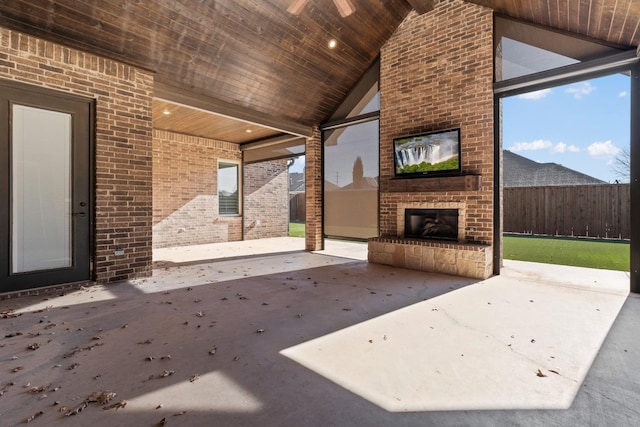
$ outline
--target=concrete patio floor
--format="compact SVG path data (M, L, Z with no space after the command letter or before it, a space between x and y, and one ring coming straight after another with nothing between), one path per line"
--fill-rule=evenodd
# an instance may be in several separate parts
M17 425L31 420L34 425L111 426L390 426L640 426L640 342L637 331L640 322L640 296L628 294L628 277L626 273L507 261L501 275L482 281L367 264L366 245L328 241L326 251L305 253L303 239L287 238L155 250L154 277L104 286L94 286L60 295L49 293L0 301L0 425Z

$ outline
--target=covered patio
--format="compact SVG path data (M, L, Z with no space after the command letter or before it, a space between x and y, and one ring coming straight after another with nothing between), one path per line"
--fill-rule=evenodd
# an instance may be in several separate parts
M305 252L303 239L279 238L155 250L153 277L60 293L52 291L0 301L3 337L0 347L0 364L4 373L0 385L2 422L11 426L31 420L49 425L262 425L266 426L389 425L527 425L635 425L640 414L633 404L640 398L638 377L640 345L632 332L640 320L640 299L629 291L628 273L506 261L501 275L483 281L366 263L367 245L328 240L323 251Z

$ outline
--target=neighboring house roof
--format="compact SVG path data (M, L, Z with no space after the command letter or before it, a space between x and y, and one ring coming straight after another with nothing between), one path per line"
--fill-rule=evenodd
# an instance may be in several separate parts
M305 180L304 173L294 172L289 173L289 192L305 192Z
M362 181L359 188L364 189L377 189L378 187L378 182L377 177L363 177ZM344 189L354 189L354 184L353 182L341 188Z
M330 181L324 180L324 190L327 191L336 191L341 189L342 188L338 186Z
M503 150L503 188L516 187L551 186L573 185L606 184L606 182L555 163L541 163L531 160L507 150Z

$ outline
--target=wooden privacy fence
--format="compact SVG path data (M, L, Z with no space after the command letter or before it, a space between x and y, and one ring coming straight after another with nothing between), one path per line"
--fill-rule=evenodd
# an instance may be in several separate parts
M289 208L290 216L290 221L297 222L304 222L306 219L306 214L305 193L290 193L290 210Z
M504 232L525 233L570 236L580 236L622 239L630 239L630 184L604 184L596 185L527 187L504 188L503 196Z

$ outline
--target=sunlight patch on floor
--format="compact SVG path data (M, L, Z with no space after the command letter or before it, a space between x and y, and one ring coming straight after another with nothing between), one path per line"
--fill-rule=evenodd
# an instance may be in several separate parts
M571 405L600 347L626 298L624 294L601 293L586 289L528 282L503 275L433 298L296 346L283 350L282 354L382 408L392 412L417 411L535 409L564 409Z
M47 311L54 308L61 308L90 303L112 300L118 298L104 286L100 285L93 286L74 291L69 292L64 295L53 298L47 298L34 304L23 307L19 309L15 310L15 314L43 311Z
M127 404L127 411L159 411L174 414L183 411L228 412L236 412L249 413L258 411L264 406L257 398L222 372L215 371L166 387L155 390L153 392L130 399Z

